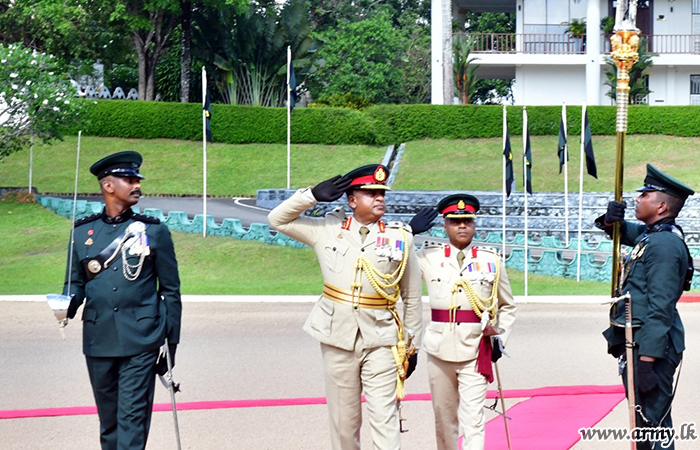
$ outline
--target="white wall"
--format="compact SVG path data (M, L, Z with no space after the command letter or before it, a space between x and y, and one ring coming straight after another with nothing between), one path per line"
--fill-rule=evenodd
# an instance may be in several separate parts
M558 67L555 74L549 66L520 66L516 70L515 104L527 106L534 105L561 105L564 101L568 104L582 104L586 98L585 70L583 66ZM542 95L542 92L547 92L547 95Z

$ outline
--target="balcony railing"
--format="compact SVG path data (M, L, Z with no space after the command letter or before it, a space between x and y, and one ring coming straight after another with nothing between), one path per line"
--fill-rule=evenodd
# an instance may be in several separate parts
M466 36L474 40L472 53L513 54L517 53L530 54L584 54L586 50L586 44L585 35L545 34L519 34L497 33L474 33ZM659 54L700 54L700 35L679 34L673 35L655 35L644 35L640 37L648 39L649 51ZM601 53L606 54L610 53L610 35L601 35Z

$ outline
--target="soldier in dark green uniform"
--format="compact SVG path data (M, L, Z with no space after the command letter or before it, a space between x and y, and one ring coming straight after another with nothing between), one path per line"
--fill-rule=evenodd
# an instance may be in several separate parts
M596 219L596 225L611 235L613 222L621 222L621 243L633 247L621 270L620 294L631 294L634 335L634 360L636 403L642 407L636 418L636 426L672 428L671 411L674 389L674 374L681 360L684 349L684 331L677 307L677 303L684 289L689 289L693 271L693 263L684 240L683 230L674 222L687 197L694 194L693 190L652 166L647 164L647 175L636 199L635 215L643 224L624 221L625 203L610 201L606 214ZM620 301L611 308L611 326L603 333L608 343L608 352L621 359L620 363L622 379L626 383L625 340L624 336L625 310L624 301ZM661 448L660 441L637 442L637 448Z
M138 152L126 151L108 156L95 163L89 170L98 177L105 204L103 212L75 222L72 271L66 275L65 295L70 282L73 295L67 315L73 319L79 306L85 301L83 313L83 349L100 419L100 438L102 449L145 449L150 424L156 373L164 374L166 370L164 358L158 353L167 339L172 358L180 337L181 312L180 285L173 243L168 228L157 219L133 213L131 208L141 197L140 183L143 177L138 171L143 159Z

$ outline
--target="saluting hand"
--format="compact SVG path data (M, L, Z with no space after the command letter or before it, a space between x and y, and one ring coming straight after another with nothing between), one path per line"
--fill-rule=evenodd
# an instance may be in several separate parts
M611 224L615 222L623 221L626 207L626 203L624 202L612 201L608 203L607 211L604 217L605 224Z
M433 222L437 216L438 212L436 208L424 207L410 220L409 225L412 229L412 233L414 236L429 230L434 224Z
M340 198L346 190L350 187L351 179L337 174L336 176L317 184L311 191L315 199L319 202L331 202Z

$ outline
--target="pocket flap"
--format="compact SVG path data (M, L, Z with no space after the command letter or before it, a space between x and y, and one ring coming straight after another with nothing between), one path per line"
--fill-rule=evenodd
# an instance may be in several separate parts
M349 247L349 246L341 242L330 242L325 245L326 250L333 252L335 252L341 255L345 255L346 254Z

